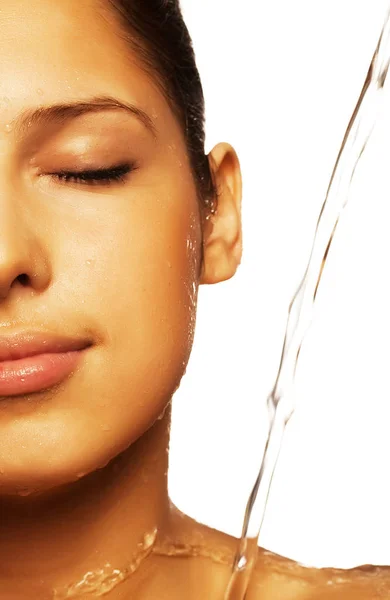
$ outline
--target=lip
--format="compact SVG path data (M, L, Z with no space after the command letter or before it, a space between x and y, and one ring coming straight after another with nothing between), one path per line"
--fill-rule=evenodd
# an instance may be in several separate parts
M92 345L91 340L84 338L72 338L40 332L25 332L7 336L0 336L0 396L11 396L36 392L49 388L61 382L73 372L78 365L85 350Z

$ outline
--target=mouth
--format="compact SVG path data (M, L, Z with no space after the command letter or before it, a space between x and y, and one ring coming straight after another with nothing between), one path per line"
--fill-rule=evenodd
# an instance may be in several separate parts
M70 338L51 334L29 332L10 336L0 336L0 396L14 396L42 391L62 382L76 370L86 350L92 345L91 341L85 338Z

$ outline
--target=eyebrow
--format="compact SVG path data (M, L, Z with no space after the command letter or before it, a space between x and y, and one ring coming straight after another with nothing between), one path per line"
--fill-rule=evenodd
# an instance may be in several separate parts
M35 109L28 109L21 112L11 123L12 128L18 134L23 136L29 131L32 126L42 126L56 123L60 125L72 119L82 115L104 111L113 110L124 111L133 116L147 128L152 135L156 138L157 134L155 126L148 114L138 107L109 96L99 96L84 100L65 103L60 103L46 106L42 106Z

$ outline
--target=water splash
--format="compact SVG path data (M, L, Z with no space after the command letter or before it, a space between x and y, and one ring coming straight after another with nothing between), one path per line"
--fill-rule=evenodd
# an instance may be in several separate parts
M92 571L88 571L79 582L72 584L61 590L54 590L53 595L53 600L65 600L71 598L85 598L89 596L96 598L104 596L110 592L134 573L145 559L152 553L157 536L157 529L144 535L143 541L139 543L139 549L129 565L122 569L114 568L110 563L106 563L103 567Z
M259 473L247 503L241 539L234 563L232 576L225 595L225 600L244 600L257 557L258 540L264 519L271 486L283 439L286 426L294 411L294 381L300 350L311 321L317 293L331 245L343 210L348 203L350 187L358 165L373 131L383 98L383 90L388 73L390 61L390 10L387 16L361 93L345 134L332 175L325 200L319 217L312 251L304 277L289 307L289 315L278 375L273 389L267 400L270 423L268 437Z

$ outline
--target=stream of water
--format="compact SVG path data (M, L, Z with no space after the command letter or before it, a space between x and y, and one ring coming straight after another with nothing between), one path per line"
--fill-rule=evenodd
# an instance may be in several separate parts
M234 564L232 576L224 600L245 600L247 591L257 556L258 542L266 511L272 480L277 464L286 426L294 411L294 380L301 347L311 322L317 293L329 252L342 212L348 202L351 185L357 166L371 136L381 108L384 88L390 63L390 11L387 16L361 93L345 134L335 165L319 218L312 250L307 269L289 308L289 315L279 369L274 386L268 398L269 418L269 433L259 472L248 501L246 509L241 540Z

